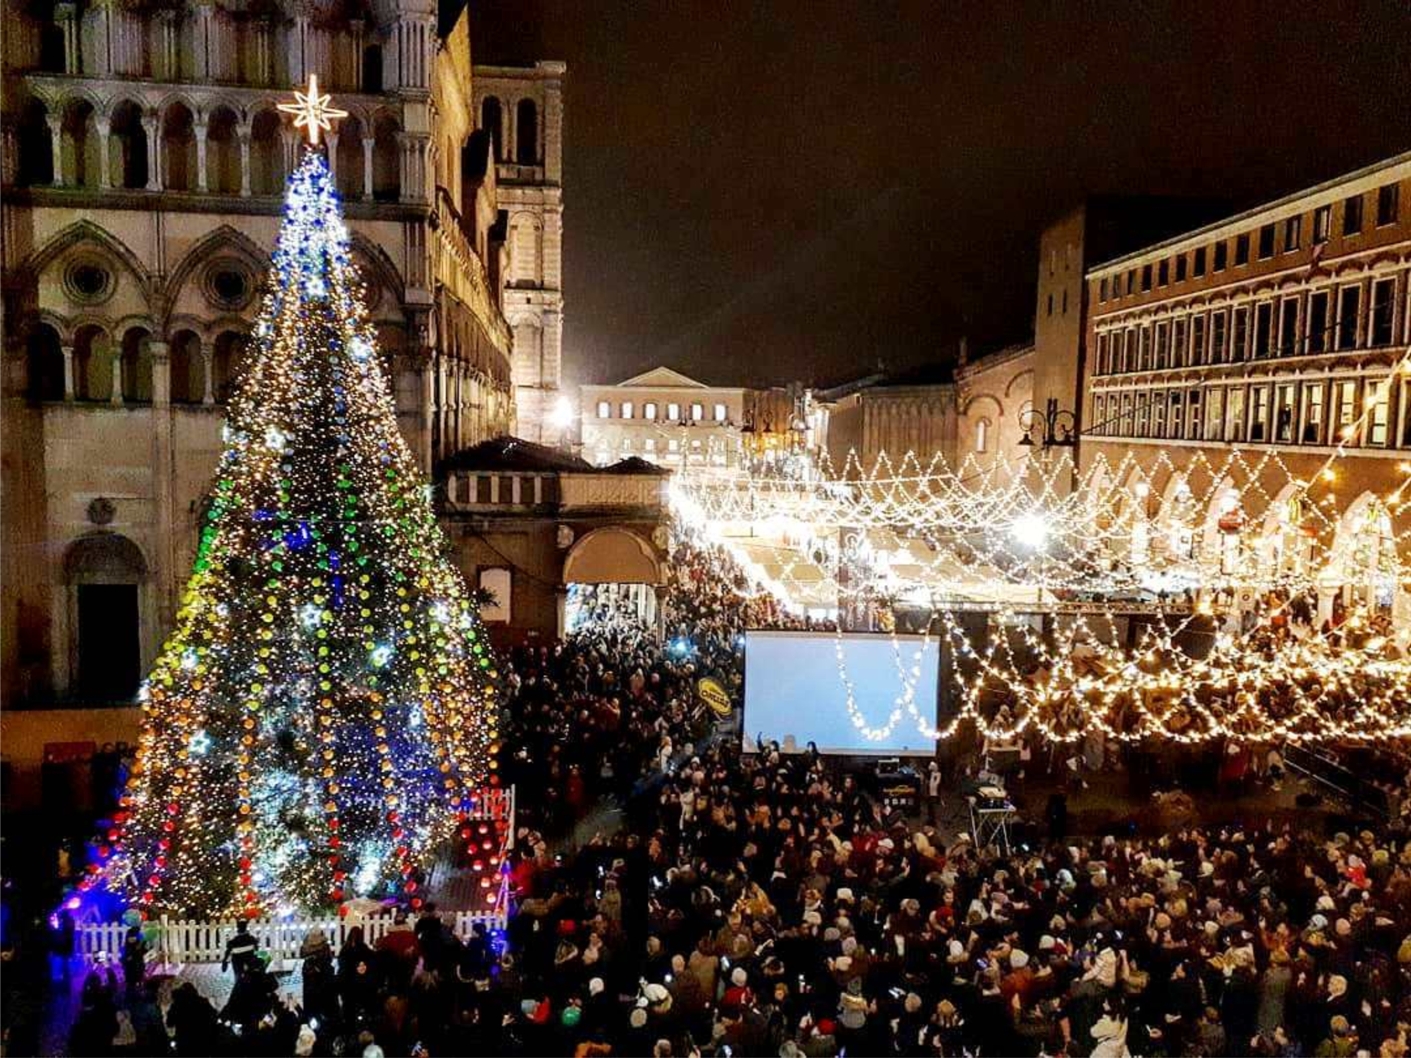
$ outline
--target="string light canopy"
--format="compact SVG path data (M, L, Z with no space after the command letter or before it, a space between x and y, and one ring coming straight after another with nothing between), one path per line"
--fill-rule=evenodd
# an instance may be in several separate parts
M1096 733L1118 739L1375 739L1411 735L1411 629L1388 613L1409 590L1405 534L1393 528L1407 506L1411 466L1384 492L1343 507L1336 499L1345 439L1317 471L1295 475L1276 449L1161 454L1143 461L1130 454L1113 464L1100 455L1078 474L1069 453L1050 460L966 460L958 466L908 453L897 462L884 455L865 468L852 453L839 469L822 456L800 476L681 474L671 485L677 517L727 548L751 580L790 609L895 633L900 626L940 640L955 660L945 690L954 707L940 727L915 706L920 650L893 636L897 674L893 706L872 717L857 702L839 642L838 673L851 722L865 739L884 740L903 722L938 740L972 722L988 739L1009 740L1030 729L1058 742ZM1346 620L1323 622L1324 612L1335 594L1350 596ZM1356 422L1340 436L1358 436Z
M221 459L174 628L139 692L143 715L137 758L117 815L84 888L120 889L140 912L215 917L318 913L362 896L421 903L424 867L458 828L468 833L474 791L494 770L498 717L495 662L463 579L445 556L449 546L435 519L429 487L398 429L393 398L326 159L311 146L290 178L270 282L229 410ZM333 112L311 77L305 123L312 144Z

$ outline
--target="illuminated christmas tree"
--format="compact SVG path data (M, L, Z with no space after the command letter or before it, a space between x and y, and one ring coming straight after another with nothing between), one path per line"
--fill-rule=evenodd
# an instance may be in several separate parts
M88 887L123 888L141 912L204 916L285 914L333 907L355 897L396 897L419 903L418 871L457 827L474 785L485 780L497 724L493 661L467 589L448 559L425 482L397 427L394 405L325 157L312 146L290 179L270 285L251 342L246 371L230 404L223 451L194 564L174 626L141 692L144 717L137 762L108 841L110 855ZM323 118L315 85L298 110L315 144Z

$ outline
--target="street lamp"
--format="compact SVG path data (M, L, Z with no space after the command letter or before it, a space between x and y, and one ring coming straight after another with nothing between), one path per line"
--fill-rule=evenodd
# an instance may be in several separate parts
M556 431L560 445L567 447L570 430L574 424L575 414L573 404L566 395L560 395L554 403L548 414L547 421L552 430Z
M1036 407L1021 412L1018 417L1019 424L1024 433L1018 444L1031 448L1035 443L1034 434L1035 428L1042 429L1038 443L1042 448L1061 447L1074 447L1077 441L1076 432L1076 418L1073 412L1059 410L1057 397L1047 399L1045 410L1041 415Z

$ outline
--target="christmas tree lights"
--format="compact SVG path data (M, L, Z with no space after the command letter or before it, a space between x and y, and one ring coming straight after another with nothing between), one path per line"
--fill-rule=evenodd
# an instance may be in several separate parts
M469 818L471 790L494 766L497 715L495 663L462 578L450 563L421 473L398 430L391 387L376 355L376 340L325 157L309 148L291 177L270 283L247 355L248 367L229 406L225 443L190 577L172 631L139 694L144 716L136 764L104 849L109 856L84 885L123 889L140 911L209 917L309 913L358 897L395 897L417 905L427 858Z

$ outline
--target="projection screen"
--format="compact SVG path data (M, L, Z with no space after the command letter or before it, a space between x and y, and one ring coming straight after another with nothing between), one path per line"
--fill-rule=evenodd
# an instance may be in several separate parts
M804 751L811 740L823 754L932 755L936 744L919 730L916 717L902 704L902 715L883 739L870 740L854 725L846 705L849 684L856 707L871 728L884 728L910 685L917 713L931 726L936 722L939 673L939 640L933 637L849 633L750 631L746 633L743 735L746 750L753 749L756 737L778 741L787 751Z

